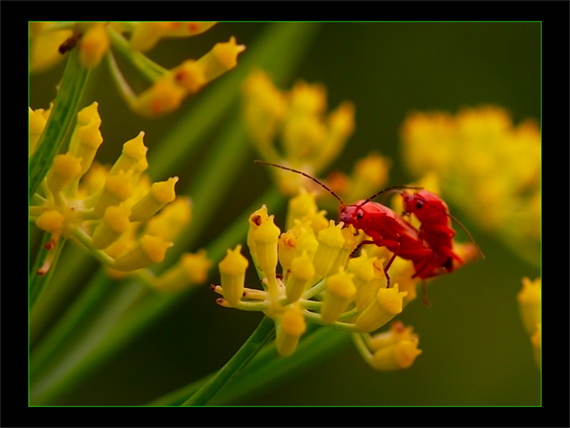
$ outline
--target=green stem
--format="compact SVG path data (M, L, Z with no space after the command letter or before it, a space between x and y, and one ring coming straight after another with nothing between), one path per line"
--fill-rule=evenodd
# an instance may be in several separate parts
M127 40L120 34L111 27L108 27L108 32L112 45L120 51L122 55L126 58L148 79L153 82L154 82L163 75L169 71L151 60L145 55L138 51L131 48Z
M74 49L70 52L59 90L55 99L53 109L38 143L37 148L32 156L29 167L29 197L33 196L52 164L54 158L67 138L71 133L76 117L81 99L88 79L89 70L80 64L78 49Z
M53 357L57 351L63 348L66 342L81 325L94 313L101 301L115 284L105 273L103 270L99 270L96 274L82 291L79 297L69 308L47 335L33 351L31 355L30 370L30 376L33 382L37 375Z
M66 239L62 237L58 241L55 248L48 250L45 247L46 243L51 239L51 233L45 233L30 275L29 304L30 309L35 305L38 299L49 283L52 277L62 249L65 245ZM49 255L50 251L54 252L49 269L45 275L38 275L38 270Z
M306 371L315 366L324 359L330 357L333 353L338 351L349 342L350 335L326 328L319 328L314 325L310 325L309 330L302 338L297 349L294 354L286 358L276 358L276 350L274 344L266 346L239 375L235 376L226 386L223 390L218 393L211 403L215 405L227 405L239 400L243 400L245 396L257 392L270 385L274 385L281 380L290 377L299 372ZM181 405L186 398L194 394L208 382L215 374L210 374L202 378L172 392L158 398L147 404L153 406L174 406Z
M251 360L263 347L268 342L275 336L274 321L267 317L264 317L256 329L249 338L229 361L199 390L191 397L182 404L182 406L199 406L207 404L210 400L237 372L245 367Z
M41 344L47 349L53 350L44 362L40 353L36 355L43 367L50 365L50 372L38 374L42 377L34 379L33 396L35 404L51 404L100 365L104 363L162 315L171 310L175 304L180 304L193 292L199 288L194 288L185 294L159 295L153 292L141 301L142 291L149 289L134 282L119 285L122 291L111 298L111 306L103 309L91 328L80 332L83 323L74 325L64 333L68 337L82 337L72 349L64 349L52 344ZM264 201L277 209L285 202L276 189L270 189L235 220L207 249L208 254L215 264L225 256L226 249L245 239L246 225L250 214ZM90 300L85 298L80 306L72 311L80 313L84 310L94 312L85 306L90 304ZM129 316L118 320L116 313L126 313L128 309ZM58 333L50 339L60 340ZM110 323L103 323L108 318L112 319Z

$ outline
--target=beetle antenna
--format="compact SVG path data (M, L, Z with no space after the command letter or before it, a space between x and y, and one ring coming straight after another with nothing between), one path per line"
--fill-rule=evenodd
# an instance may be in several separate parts
M280 165L264 161L258 160L254 160L255 163L271 166L292 172L299 174L305 177L310 179L319 185L330 193L334 197L344 206L347 206L342 199L333 191L323 183L317 179L313 177L308 174L301 171Z
M380 191L368 198L358 206L361 207L367 203L371 201L380 195L386 192L392 192L396 190L403 189L422 190L423 188L422 187L418 187L401 185L396 185L384 189Z

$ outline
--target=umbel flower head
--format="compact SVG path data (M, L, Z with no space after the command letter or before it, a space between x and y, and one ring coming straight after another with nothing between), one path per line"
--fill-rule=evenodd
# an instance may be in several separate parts
M101 123L96 102L78 112L76 123L67 152L57 155L39 191L31 197L30 218L38 228L52 235L47 245L48 254L44 263L37 273L43 276L49 269L60 237L69 238L86 246L97 258L103 262L111 275L121 276L163 261L167 250L190 221L191 209L189 198L176 197L175 188L178 177L172 177L164 181L151 183L145 172L148 166L143 132L124 144L121 154L113 166L105 168L94 162L96 151L103 141L99 127ZM163 291L178 291L192 284L203 282L211 262L207 260L205 252L201 251L196 254L185 254L180 261L181 267L176 266L159 278L154 277L150 284ZM41 110L30 110L30 136L41 132L47 118ZM34 151L36 139L30 138L30 154Z
M292 355L309 322L358 334L359 340L385 325L398 314L402 312L408 292L400 290L398 284L387 289L381 260L364 254L349 261L349 256L358 242L348 228L343 228L343 224L328 220L325 226L315 216L317 209L313 194L304 191L290 201L287 222L294 226L283 233L264 205L250 216L247 243L251 259L261 281L262 289L245 287L245 273L250 264L242 251L241 245L227 251L227 255L219 264L221 285L213 286L213 290L222 296L217 301L221 306L252 311L260 311L275 321L277 351L284 356ZM417 335L402 344L397 339L390 343L390 347L377 347L373 358L368 346L360 346L364 357L373 359L372 366L382 370L407 367L420 352L417 348Z
M441 112L417 112L409 115L402 127L401 134L403 155L410 172L419 178L429 173L437 175L444 197L462 209L462 213L488 231L496 233L521 255L538 265L541 224L541 138L540 129L536 121L526 120L515 126L507 112L499 107L485 106L477 108L466 108L453 115Z
M70 22L61 23L35 22L30 24L30 68L32 72L43 71L58 62L73 49L78 49L81 63L86 68L96 67L106 58L117 88L132 110L146 117L154 118L176 110L185 98L196 93L204 86L233 68L237 65L237 56L245 50L245 46L237 44L234 36L226 43L217 43L208 53L197 59L188 59L168 71L148 58L142 53L152 49L162 38L179 38L199 35L214 26L215 22ZM130 88L115 59L115 54L119 54L147 79L151 83L150 87L138 95Z
M296 82L290 91L281 91L275 87L269 76L260 69L251 73L243 86L243 113L246 126L257 150L266 161L287 165L315 174L329 166L341 152L345 144L354 131L354 119L355 109L352 103L345 101L327 115L326 88L319 84L309 84L303 81ZM279 185L286 194L293 195L298 192L300 181L296 181L298 177L285 176L281 171L275 171Z

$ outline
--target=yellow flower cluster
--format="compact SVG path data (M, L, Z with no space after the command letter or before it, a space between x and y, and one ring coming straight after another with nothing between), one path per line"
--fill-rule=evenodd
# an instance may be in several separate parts
M535 361L538 367L541 368L541 277L532 281L528 278L524 277L522 281L523 286L521 291L518 293L517 298L519 304L519 308L524 327L527 333L530 337L534 352Z
M273 215L269 215L265 205L250 216L247 243L253 264L261 280L263 290L245 287L245 275L249 262L241 253L241 244L233 250L229 249L226 256L219 264L221 286L213 286L214 291L223 296L216 301L222 306L254 311L261 311L276 322L276 346L280 354L286 356L294 352L301 337L306 330L308 321L365 336L381 327L402 311L408 292L400 290L398 283L387 289L382 263L386 260L369 257L364 250L361 256L349 260L349 256L362 237L354 235L350 228L326 219L318 212L314 197L311 193L303 191L289 202L286 221L288 230L283 233L275 223ZM395 369L393 351L373 356L363 353L366 358L374 358L374 366L379 369ZM404 349L397 351L409 357L400 357L401 367L408 367L418 353L416 341L411 341L413 350L406 344ZM278 263L281 267L281 273L277 273Z
M401 130L403 156L411 173L418 177L431 172L438 176L443 194L448 200L461 208L463 213L486 230L496 232L515 248L527 247L532 258L536 261L541 237L541 133L536 122L528 120L514 126L508 114L501 108L488 106L477 108L465 108L456 115L438 112L414 113L407 118Z
M243 113L246 127L257 149L264 160L300 169L314 175L326 168L341 152L347 140L354 131L354 105L346 100L336 109L325 116L327 106L326 89L321 85L298 81L290 91L281 91L275 87L269 76L260 70L251 73L243 86ZM280 186L285 193L292 195L296 194L300 186L300 181L285 175L280 171L275 171Z
M181 64L166 73L153 83L151 87L132 100L131 109L146 117L157 117L175 110L179 107L184 98L197 92L205 85L233 68L237 65L237 56L246 49L244 45L237 45L235 38L231 37L227 43L217 43L212 50L197 60L186 60Z
M110 68L119 89L131 108L137 113L150 118L158 117L176 110L187 96L194 94L205 85L236 66L238 55L245 50L245 46L237 44L233 36L227 43L218 43L207 53L197 60L188 59L171 70L166 70L151 61L142 52L152 49L162 38L195 36L213 27L214 22L91 22L63 23L35 22L30 24L30 71L43 71L60 61L66 53L77 46L81 63L85 68L92 68L98 65L107 53ZM153 82L149 88L138 95L134 94L119 69L110 48L113 45L137 68ZM125 39L122 33L131 33L130 39Z
M68 152L56 156L39 192L32 196L30 211L31 218L39 228L51 234L48 244L48 255L38 274L45 274L49 269L57 242L61 236L77 240L89 248L106 266L111 275L122 275L163 261L167 250L190 221L191 211L189 198L177 197L174 190L177 177L152 184L144 172L148 167L146 156L147 149L143 142L143 132L123 145L122 153L112 167L103 167L94 162L95 153L104 140L99 129L101 123L96 102L78 112ZM163 290L177 290L205 280L205 275L211 263L203 251L197 254L184 256L176 267L160 278L156 278L156 287ZM30 110L30 154L50 112ZM188 270L186 277L175 273Z

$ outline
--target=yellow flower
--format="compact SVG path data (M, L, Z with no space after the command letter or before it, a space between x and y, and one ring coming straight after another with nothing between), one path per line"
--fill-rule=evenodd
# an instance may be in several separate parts
M144 51L150 50L161 38L178 37L185 37L197 35L203 33L217 23L213 22L139 22L136 26L130 39L130 44L133 49Z
M524 277L522 281L523 286L517 297L522 320L525 329L530 337L536 363L539 368L541 367L540 357L541 351L541 277L532 281L528 278Z
M35 72L40 72L52 67L65 57L59 51L60 46L74 34L71 30L45 31L50 22L29 22L30 48L30 71Z
M45 262L37 273L44 274L49 270L60 237L69 238L85 246L104 263L108 273L117 278L164 260L166 251L190 220L190 201L186 198L179 198L175 201L174 185L178 179L177 177L151 185L149 178L143 172L148 166L142 131L138 136L124 144L122 152L113 167L99 165L94 159L96 152L103 140L99 128L101 122L96 102L77 113L77 124L72 133L68 152L55 156L53 163L37 193L31 197L30 216L38 227L51 235ZM199 253L196 261L181 260L182 266L191 265L194 272L186 282L197 283L206 279L205 273L209 265L204 253ZM164 280L147 271L145 278L150 285L157 286L162 285L163 289L176 289L172 275ZM34 120L41 120L36 110ZM178 283L183 285L178 274ZM31 132L35 125L30 127Z
M219 263L219 267L221 278L222 293L229 306L237 306L242 298L245 278L245 272L249 264L246 258L241 255L241 245L238 245L233 251L228 248L226 257Z
M309 84L303 81L297 81L290 91L279 91L263 71L256 70L250 74L243 87L244 102L243 113L246 126L251 135L252 139L263 158L271 162L290 165L312 174L324 169L334 161L354 130L354 106L346 101L326 117L325 113L327 105L325 87L320 84ZM280 171L275 171L280 186L286 194L296 194L301 186L301 177L293 177Z
M286 309L278 319L276 331L276 347L281 356L286 356L284 357L291 355L297 347L299 339L306 330L306 322L301 310L296 306L291 306Z
M110 42L106 27L107 23L98 23L88 28L79 41L80 59L84 66L89 68L97 66L106 52L107 52L110 46Z
M540 206L541 140L540 129L536 122L528 120L515 126L507 112L498 107L488 106L477 108L465 108L455 115L440 112L414 113L407 118L401 130L403 156L410 171L417 177L434 172L439 178L443 196L462 209L463 214L487 230L496 233L517 252L535 264L539 263L539 252L541 213Z

